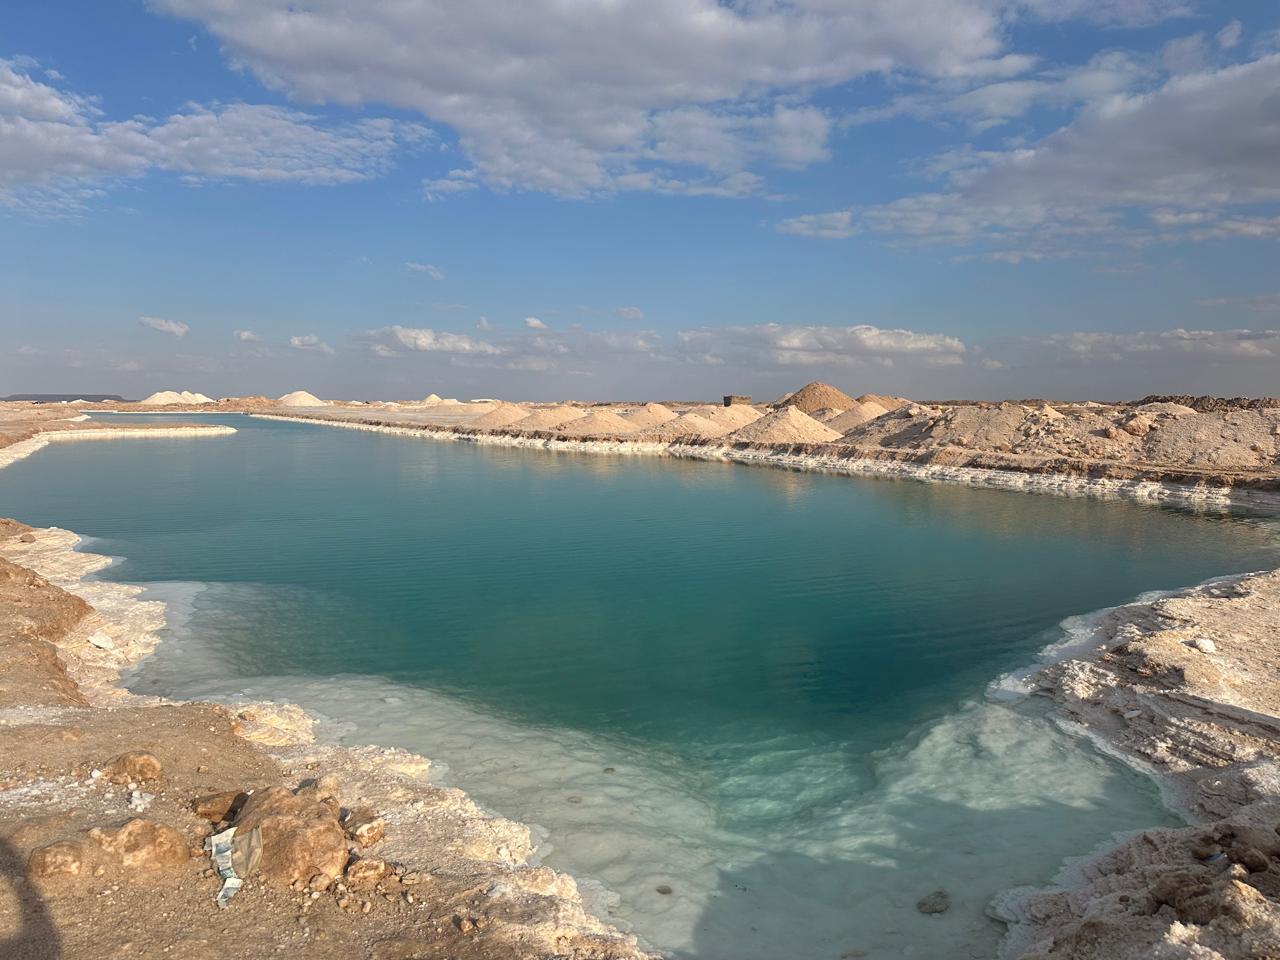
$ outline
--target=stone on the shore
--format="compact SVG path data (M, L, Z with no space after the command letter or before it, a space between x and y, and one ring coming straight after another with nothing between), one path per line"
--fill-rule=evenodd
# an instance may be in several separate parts
M61 841L36 849L30 854L27 865L28 875L34 879L76 878L85 870L86 852L84 845L76 841Z
M254 793L247 799L235 822L238 833L260 829L262 847L258 870L266 879L285 884L308 880L319 872L336 879L341 876L348 858L347 839L337 819L336 804L317 799L316 795L325 791L316 787L304 788L296 794L284 787L271 787Z
M355 861L348 866L345 875L346 884L352 889L356 890L372 888L391 873L390 867L383 859L376 857L365 857Z
M1208 654L1212 654L1216 652L1216 645L1212 640L1202 637L1191 640L1189 645L1202 652Z
M190 847L185 837L172 827L151 820L133 819L117 829L95 828L89 831L88 838L104 852L113 856L126 869L151 869L179 866L190 860Z
M142 751L131 751L119 755L111 760L103 769L104 774L112 783L119 784L136 783L162 779L163 769L161 761L152 754Z
M192 809L197 815L214 823L224 822L231 819L234 810L246 800L247 796L243 791L231 790L205 795L194 799L191 805Z
M379 842L385 836L385 821L370 807L361 807L350 810L343 822L343 827L348 837L354 841L361 847L369 847Z
M951 906L950 895L944 890L937 890L917 902L917 910L924 914L940 914L946 912Z

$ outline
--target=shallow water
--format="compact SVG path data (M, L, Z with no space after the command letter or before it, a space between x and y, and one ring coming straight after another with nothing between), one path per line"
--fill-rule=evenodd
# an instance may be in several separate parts
M329 717L334 736L404 745L448 763L450 779L499 812L547 828L551 863L577 874L614 916L660 948L709 960L830 957L858 948L876 956L994 956L999 929L982 911L998 889L1048 880L1063 857L1083 853L1115 831L1170 821L1150 783L1041 720L1034 704L986 702L983 691L995 677L1033 659L1062 618L1223 574L1276 564L1275 540L1265 528L1233 518L1140 506L667 460L505 450L229 416L240 432L230 438L126 440L55 446L0 472L0 514L92 535L92 549L125 558L105 575L153 585L172 605L171 639L131 682L136 688L190 695L253 693L297 700ZM938 887L950 890L956 905L942 917L921 917L914 901Z

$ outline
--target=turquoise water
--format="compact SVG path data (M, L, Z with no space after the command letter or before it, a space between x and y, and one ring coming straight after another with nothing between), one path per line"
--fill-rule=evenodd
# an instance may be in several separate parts
M0 472L0 513L93 536L89 549L123 558L104 575L151 585L173 604L172 638L131 682L145 691L228 696L247 691L296 699L328 716L336 737L402 744L447 762L450 779L499 812L547 828L551 863L584 878L596 904L661 948L698 958L833 957L857 948L876 956L993 955L1000 928L982 912L997 889L1047 880L1063 856L1082 853L1115 831L1169 821L1150 783L1059 732L1030 704L986 703L983 690L996 676L1033 660L1064 618L1215 576L1276 564L1273 535L1237 518L1139 506L668 460L503 450L237 417L202 419L236 426L235 437L57 444ZM916 914L914 900L944 886L957 905L939 919Z

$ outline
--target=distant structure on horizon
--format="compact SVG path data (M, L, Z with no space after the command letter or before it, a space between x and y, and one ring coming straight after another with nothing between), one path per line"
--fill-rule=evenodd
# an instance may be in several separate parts
M751 397L747 395L724 395L723 400L723 406L728 407L735 405L750 405L752 401Z
M119 395L85 394L16 394L0 398L4 402L22 402L49 403L68 402L78 400L93 402L110 401L125 402L123 397Z

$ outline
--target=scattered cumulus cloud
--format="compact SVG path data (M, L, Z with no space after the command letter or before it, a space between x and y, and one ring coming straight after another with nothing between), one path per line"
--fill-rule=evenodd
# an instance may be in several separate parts
M785 219L779 222L777 227L780 232L800 236L822 239L843 239L854 235L859 230L854 222L854 213L848 210L816 214L806 214Z
M1035 58L1008 49L1009 23L1086 19L1110 25L1147 23L1184 13L1186 5L1155 0L880 0L833 4L827 0L725 3L714 0L631 0L585 5L549 0L477 4L454 0L425 3L366 0L357 19L337 0L301 5L288 0L151 0L152 8L201 25L219 39L230 59L301 103L386 104L452 127L469 162L422 182L424 197L437 201L486 187L496 191L533 190L571 197L625 191L732 197L761 193L767 169L800 169L828 158L835 118L812 101L814 92L872 75L913 77L932 82L1007 79L1034 67Z
M262 342L262 337L251 330L235 330L233 334L236 339L241 342L254 343Z
M297 335L290 337L289 342L290 347L302 351L313 352L331 356L335 354L334 348L315 335Z
M413 328L396 325L372 332L374 336L387 336L404 348L415 351L448 353L455 354L472 354L493 355L502 352L499 348L490 343L461 334L439 331L427 328Z
M1233 19L1214 36L1220 48L1227 50L1235 48L1240 42L1242 35L1242 25L1240 21Z
M634 306L616 307L613 312L615 316L627 321L636 322L645 320L645 313L639 308Z
M412 272L422 273L434 280L440 281L445 279L446 275L440 268L432 264L419 262L410 261L406 263L406 268Z
M150 316L142 316L138 319L139 324L152 330L181 338L189 332L190 328L185 322Z
M162 170L191 181L242 180L263 183L338 184L367 179L386 171L400 147L430 136L423 125L373 118L349 123L329 123L314 115L282 107L236 103L190 104L164 118L134 117L127 120L107 120L98 101L36 78L26 61L0 58L0 205L42 215L73 212L100 195L111 182Z
M547 325L539 318L532 316L524 318L524 325L527 329L534 330L544 330L548 329Z
M1197 305L1203 307L1243 307L1250 310L1265 312L1280 312L1280 293L1247 296L1224 297L1200 299L1196 301Z

